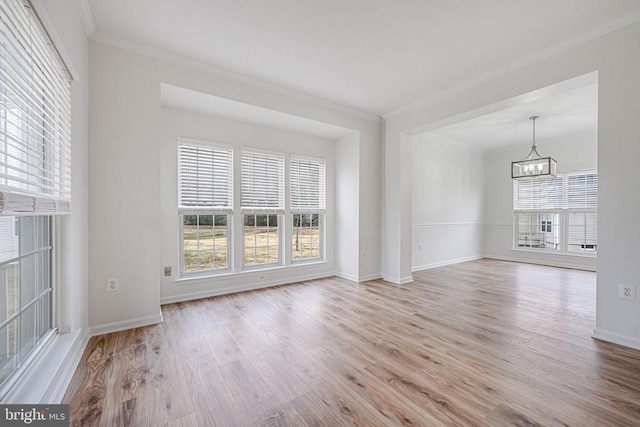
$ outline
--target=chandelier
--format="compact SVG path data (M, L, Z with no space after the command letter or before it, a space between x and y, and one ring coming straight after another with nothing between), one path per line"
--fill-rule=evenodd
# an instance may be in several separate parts
M542 176L556 176L557 172L557 163L552 157L542 157L537 151L535 137L535 122L540 116L533 116L528 119L533 120L533 140L530 152L524 159L512 162L512 179L518 179Z

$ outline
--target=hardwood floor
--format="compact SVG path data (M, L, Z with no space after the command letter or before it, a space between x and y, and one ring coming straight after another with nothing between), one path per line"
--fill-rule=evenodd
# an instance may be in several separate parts
M163 306L164 324L91 338L64 400L71 405L71 424L79 426L282 426L505 425L640 426L640 352L589 338L595 323L595 277L594 273L490 260L480 260L414 273L415 282L398 287L380 280L359 284L336 278Z

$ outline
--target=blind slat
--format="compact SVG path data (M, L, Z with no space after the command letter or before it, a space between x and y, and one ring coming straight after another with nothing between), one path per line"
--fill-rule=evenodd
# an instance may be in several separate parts
M185 143L178 143L178 206L180 213L185 214L197 212L201 214L232 213L232 149L210 146L192 145Z
M18 0L5 0L0 5L0 190L2 194L2 204L0 214L27 212L37 213L42 212L57 214L68 213L71 195L71 93L70 78L52 43L29 4Z
M514 180L514 210L525 211L564 210L597 210L597 172L592 172L561 175L554 177L533 178L525 180Z
M241 174L241 207L243 212L252 212L273 211L281 214L284 210L284 157L279 155L244 151L243 150L241 160L242 169Z
M326 167L324 161L292 158L290 164L291 207L292 211L297 212L307 211L320 212L324 211L326 206Z

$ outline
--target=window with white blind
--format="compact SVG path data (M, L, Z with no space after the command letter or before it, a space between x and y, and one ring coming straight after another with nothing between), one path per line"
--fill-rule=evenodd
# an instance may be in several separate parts
M284 167L285 159L283 155L243 150L241 158L241 207L243 219L244 266L252 266L278 264L282 262L280 247L282 214L284 214L285 203L284 196Z
M0 301L0 398L4 396L35 355L56 332L53 300L55 287L52 266L56 262L53 230L55 226L54 215L68 214L70 210L71 188L71 76L28 0L3 0L0 4L0 293L4 296Z
M322 258L321 246L322 242L322 234L321 225L324 219L326 199L326 167L324 161L311 159L292 157L290 161L290 184L292 224L293 228L292 237L292 261L299 261Z
M233 211L233 150L229 147L209 144L186 140L180 140L178 144L178 210L181 220L182 252L181 275L218 270L225 270L229 268L230 226L229 216Z
M597 171L562 174L555 177L548 177L514 181L514 248L531 248L556 253L588 253L595 254L597 250Z

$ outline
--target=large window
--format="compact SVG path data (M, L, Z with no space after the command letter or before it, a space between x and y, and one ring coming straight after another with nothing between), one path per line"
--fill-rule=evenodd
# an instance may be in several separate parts
M178 209L181 233L181 277L202 276L223 271L234 272L281 266L324 259L324 232L326 209L326 165L324 160L229 146L180 138L178 142Z
M228 147L207 145L193 141L181 140L178 145L178 211L181 218L182 256L181 275L203 272L229 269L229 260L230 215L232 212L232 149Z
M29 2L24 0L5 0L0 3L0 348L0 398L4 396L43 345L55 332L55 318L53 314L55 249L52 231L55 224L54 216L70 213L71 183L71 146L70 133L71 111L71 77Z
M597 172L581 172L561 175L554 177L536 178L514 181L514 246L518 248L531 248L556 253L578 253L595 254L597 250Z
M321 241L321 225L324 219L325 207L325 184L326 180L325 163L321 160L298 158L293 157L290 162L290 174L291 206L293 230L292 237L292 261L298 261L314 259L322 258Z
M280 264L282 260L280 248L282 215L284 214L284 156L276 154L248 151L242 151L241 190L241 206L243 218L244 248L244 266Z

